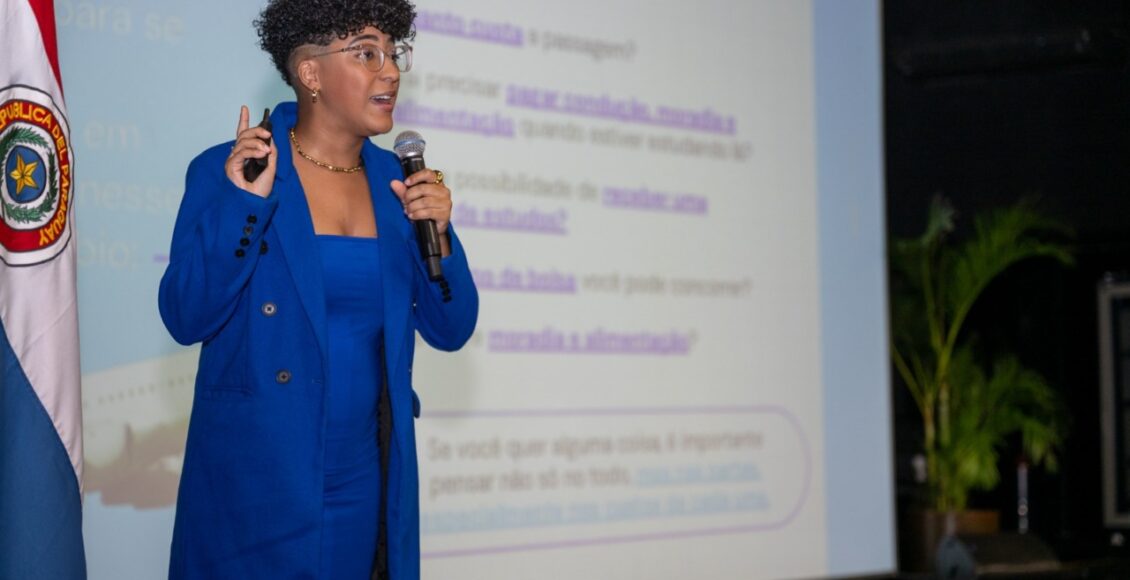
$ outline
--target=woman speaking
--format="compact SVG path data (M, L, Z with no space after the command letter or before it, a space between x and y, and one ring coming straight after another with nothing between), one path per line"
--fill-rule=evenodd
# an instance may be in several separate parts
M405 176L395 156L373 145L368 138L391 131L400 77L411 68L414 7L406 0L271 0L256 22L261 44L296 95L296 103L280 103L269 117L273 130L250 126L247 107L240 114L236 140L206 150L191 163L159 297L160 314L171 335L182 344L202 343L174 529L169 577L178 579L277 578L353 579L387 577L397 580L419 578L419 506L414 420L420 409L411 381L415 331L436 349L457 350L470 338L477 320L478 299L462 246L448 223L453 203L440 171L426 169ZM440 239L445 284L430 281L415 240L414 220L434 220ZM267 160L259 176L243 171L254 160Z

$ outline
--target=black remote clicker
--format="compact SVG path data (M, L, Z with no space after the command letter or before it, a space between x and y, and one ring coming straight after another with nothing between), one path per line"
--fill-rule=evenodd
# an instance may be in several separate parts
M268 166L268 157L250 158L245 160L243 168L243 176L247 182L254 182L259 176ZM272 125L269 119L270 109L265 109L263 120L258 126L265 129L269 132L272 131ZM271 142L265 141L269 146Z

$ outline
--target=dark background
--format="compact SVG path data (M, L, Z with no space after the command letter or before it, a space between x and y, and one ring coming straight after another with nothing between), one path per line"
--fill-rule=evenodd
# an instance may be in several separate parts
M1036 198L1042 211L1058 216L1074 230L1075 266L1065 267L1044 259L1018 265L987 289L967 325L989 352L1014 352L1025 365L1042 373L1063 395L1072 423L1057 474L1035 468L1030 479L1031 529L1065 560L1095 558L1121 551L1110 546L1111 531L1103 523L1096 285L1106 271L1130 272L1130 8L1129 2L1095 1L887 1L883 7L888 235L893 238L919 235L924 228L928 207L935 194L945 195L958 211L958 237L968 231L971 215L1027 197ZM893 388L898 506L902 514L922 495L909 464L921 447L920 416L897 376ZM995 492L974 494L970 506L1002 510L1002 528L1016 529L1016 461L1019 451L1016 445L1001 454L1002 483Z

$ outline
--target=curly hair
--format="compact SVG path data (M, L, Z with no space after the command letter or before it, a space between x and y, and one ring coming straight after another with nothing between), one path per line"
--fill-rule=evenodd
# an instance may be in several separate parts
M415 37L414 21L417 14L411 0L271 0L254 22L260 41L260 47L270 55L273 62L285 81L290 84L289 58L296 48L306 44L327 45L335 38L343 39L355 34L369 26L374 26L397 41L411 40Z

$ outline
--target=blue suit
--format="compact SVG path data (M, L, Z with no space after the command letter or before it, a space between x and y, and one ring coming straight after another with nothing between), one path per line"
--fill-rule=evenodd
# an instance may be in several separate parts
M176 579L317 578L321 545L327 352L327 324L323 273L308 205L290 154L288 131L296 123L296 105L283 102L272 113L273 135L279 151L277 173L271 195L264 199L235 187L222 170L231 142L208 149L191 163L172 241L169 265L160 283L159 312L172 337L182 344L202 343L174 529L169 576ZM450 228L451 254L442 261L453 299L445 304L438 285L428 281L411 226L388 182L403 175L395 156L366 141L362 151L378 227L382 283L384 307L384 340L392 425L386 488L389 569L394 580L419 578L419 502L414 420L420 409L411 379L415 331L435 348L451 351L460 348L470 337L477 321L478 299L461 243Z

